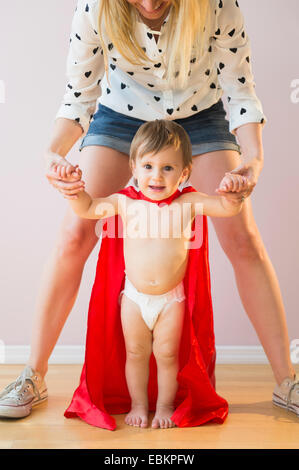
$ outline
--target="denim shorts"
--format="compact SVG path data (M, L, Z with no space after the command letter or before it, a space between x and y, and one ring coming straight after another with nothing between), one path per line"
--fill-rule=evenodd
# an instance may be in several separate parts
M193 156L219 150L235 150L241 153L240 148L236 141L235 137L229 130L229 123L227 119L221 98L216 104L189 117L181 119L176 119L175 122L181 125L185 129L191 140ZM97 111L94 115L89 127L88 132L82 140L79 150L86 146L96 145L109 147L129 155L130 151L130 146L134 136L138 129L145 121L119 113L99 103Z

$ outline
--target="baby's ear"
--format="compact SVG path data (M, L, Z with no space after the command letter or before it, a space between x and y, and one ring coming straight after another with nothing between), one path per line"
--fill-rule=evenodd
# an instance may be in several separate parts
M183 170L181 179L181 183L185 182L190 178L191 172L191 165L186 167Z

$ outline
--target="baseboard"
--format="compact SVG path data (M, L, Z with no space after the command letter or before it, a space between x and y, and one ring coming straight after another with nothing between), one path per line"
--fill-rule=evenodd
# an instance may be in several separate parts
M218 364L267 364L268 360L261 346L216 346L216 351L217 355L216 362ZM82 364L84 360L84 353L85 347L81 345L67 345L65 346L56 346L50 358L49 364ZM29 356L30 348L28 345L6 345L4 349L0 362L7 364L25 364Z

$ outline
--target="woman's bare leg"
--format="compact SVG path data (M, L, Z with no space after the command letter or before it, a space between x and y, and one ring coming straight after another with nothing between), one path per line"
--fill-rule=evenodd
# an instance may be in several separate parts
M238 290L244 307L255 329L271 365L276 380L279 385L287 377L293 377L295 373L290 357L288 333L283 302L277 278L275 272L265 248L253 216L250 198L247 198L241 213L231 218L211 218L220 243L231 262L234 269ZM208 153L194 158L191 180L196 189L211 195L216 195L215 191L225 173L232 170L240 164L240 158L238 153L234 151L218 151Z
M95 230L96 220L81 219L69 208L68 208L59 234L54 247L45 265L36 305L35 318L32 334L31 352L28 364L43 376L47 373L48 360L76 299L85 263L98 240ZM104 197L123 188L131 176L127 155L107 147L95 146L89 146L82 149L80 167L83 173L82 178L85 182L86 191L93 197ZM61 194L62 204L65 201Z

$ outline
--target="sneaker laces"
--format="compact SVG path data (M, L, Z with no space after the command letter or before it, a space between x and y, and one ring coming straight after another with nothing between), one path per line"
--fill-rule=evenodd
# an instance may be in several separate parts
M291 403L291 395L294 390L295 390L296 393L299 394L299 380L294 380L294 381L291 386L288 392L287 401L287 405L286 403L287 409L288 409Z
M7 389L11 388L11 390L6 394L13 398L19 398L19 395L23 395L26 389L24 385L28 383L32 385L33 390L34 394L38 396L39 400L40 398L40 394L38 389L34 382L30 377L26 376L28 371L27 367L22 373L16 380L8 386L6 387Z

